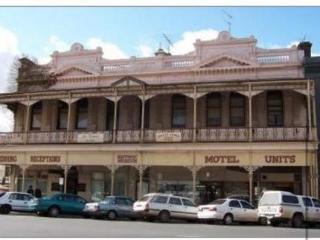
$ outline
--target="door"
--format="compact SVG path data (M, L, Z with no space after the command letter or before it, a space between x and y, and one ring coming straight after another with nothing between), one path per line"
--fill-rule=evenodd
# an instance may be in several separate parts
M303 208L304 212L305 220L309 222L313 221L314 209L313 204L310 198L308 197L302 197L303 204Z
M229 203L229 212L231 212L233 216L233 219L236 221L241 221L241 216L245 215L243 213L243 209L242 209L239 201L237 200L231 200Z
M182 204L181 199L177 197L170 197L169 202L169 208L171 216L175 218L184 218L186 217L184 212L184 208Z
M19 211L23 210L24 207L23 202L23 196L19 196L22 194L17 193L13 193L9 196L8 201L9 199L9 203L11 206L13 211L14 210Z
M184 211L186 215L186 217L191 218L197 218L197 215L198 209L193 202L188 199L186 199L182 198L183 208L184 206Z
M242 206L242 212L240 216L240 221L249 222L256 222L258 221L257 210L251 205L248 202L244 201L240 201L240 202Z
M312 213L312 218L314 222L320 222L320 200L313 198L312 199L313 205L314 205Z
M128 216L130 213L130 207L126 199L127 198L117 197L115 201L115 202L116 209L118 216L123 217Z

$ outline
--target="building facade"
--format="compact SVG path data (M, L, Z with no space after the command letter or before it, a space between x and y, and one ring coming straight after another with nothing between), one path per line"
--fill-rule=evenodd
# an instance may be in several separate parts
M22 59L17 80L18 91L0 95L0 103L5 105L15 114L14 132L0 134L0 163L7 166L11 189L25 190L31 185L46 195L59 191L76 193L88 199L97 199L109 194L126 195L136 198L147 192L169 192L194 198L199 203L204 203L216 198L237 194L249 195L252 201L263 189L277 189L318 196L318 179L317 145L314 80L306 78L303 65L305 52L297 47L281 49L264 49L257 47L257 40L252 36L245 38L234 38L227 32L220 32L217 39L209 41L196 40L194 51L184 55L171 55L159 48L154 57L113 60L105 59L101 48L88 50L78 43L73 44L68 52L53 52L51 62L46 65L38 65L27 59Z

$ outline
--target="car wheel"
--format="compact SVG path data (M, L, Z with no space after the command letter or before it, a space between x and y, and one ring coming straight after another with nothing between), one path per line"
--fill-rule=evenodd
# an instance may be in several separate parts
M303 222L303 218L301 214L295 214L292 220L292 227L297 228L303 227L302 226Z
M166 223L164 222L169 222L170 220L170 213L167 211L162 211L159 213L159 217L158 215L160 222Z
M48 215L51 217L58 217L60 213L60 209L59 208L54 206L55 207L51 207L48 212Z
M230 225L233 224L233 218L232 214L226 214L223 219L223 223L226 225Z
M259 224L265 226L268 224L267 218L261 217L263 218L259 218Z
M108 212L107 216L108 220L116 220L117 216L116 212L115 211L112 211Z
M0 210L1 213L4 214L9 214L11 210L11 206L7 205L3 205Z

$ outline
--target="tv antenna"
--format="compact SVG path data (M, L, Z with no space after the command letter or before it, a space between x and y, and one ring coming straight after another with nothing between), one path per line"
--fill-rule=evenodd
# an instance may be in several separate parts
M173 47L173 44L167 35L163 33L163 37L164 37L168 44L168 53L170 53L170 46Z
M227 18L227 20L223 20L227 23L228 27L228 31L231 35L231 29L232 23L231 21L233 20L233 16L226 11L227 10L222 9L222 11Z

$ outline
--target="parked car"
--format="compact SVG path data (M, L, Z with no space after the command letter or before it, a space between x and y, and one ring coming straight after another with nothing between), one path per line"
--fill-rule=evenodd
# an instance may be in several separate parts
M242 200L249 202L249 195L234 194L233 195L229 195L227 198L231 199L235 199Z
M106 218L110 220L114 220L118 218L125 218L136 219L137 217L137 213L133 211L133 205L134 201L131 198L119 196L108 196L103 200L99 202L95 202L89 203L86 204L83 210L83 216L86 217L91 217Z
M145 195L139 200L135 202L133 207L134 211L138 213L138 214L146 219L153 219L157 218L162 222L168 222L172 219L182 219L192 221L197 220L197 213L198 209L197 208L191 199L185 197L177 196L172 194L154 193L149 194Z
M66 194L58 193L50 197L46 197L39 199L38 200L36 207L36 211L38 215L44 214L48 214L48 216L52 217L56 217L60 215L61 214L67 214L82 215L84 207L87 202L86 200L79 196L71 194Z
M309 196L305 196L299 195L297 196L299 200L299 201L302 206L304 210L304 221L310 225L317 224L319 224L320 222L320 200L314 198Z
M269 222L273 226L277 226L283 223L290 223L292 227L301 227L303 223L304 219L304 210L302 206L299 201L298 197L294 194L289 192L281 191L265 191L262 196L259 202L258 207L258 214L260 221L265 222Z
M198 208L198 215L197 213L198 218L203 220L222 221L224 224L229 225L235 222L252 222L257 223L258 221L257 209L256 209L248 202L244 200L235 199L229 198L224 199L218 199L206 205L200 205Z
M34 212L35 210L36 202L36 198L34 198L31 194L19 192L1 192L0 195L0 213L5 214L9 214L11 210L12 211L30 212Z

